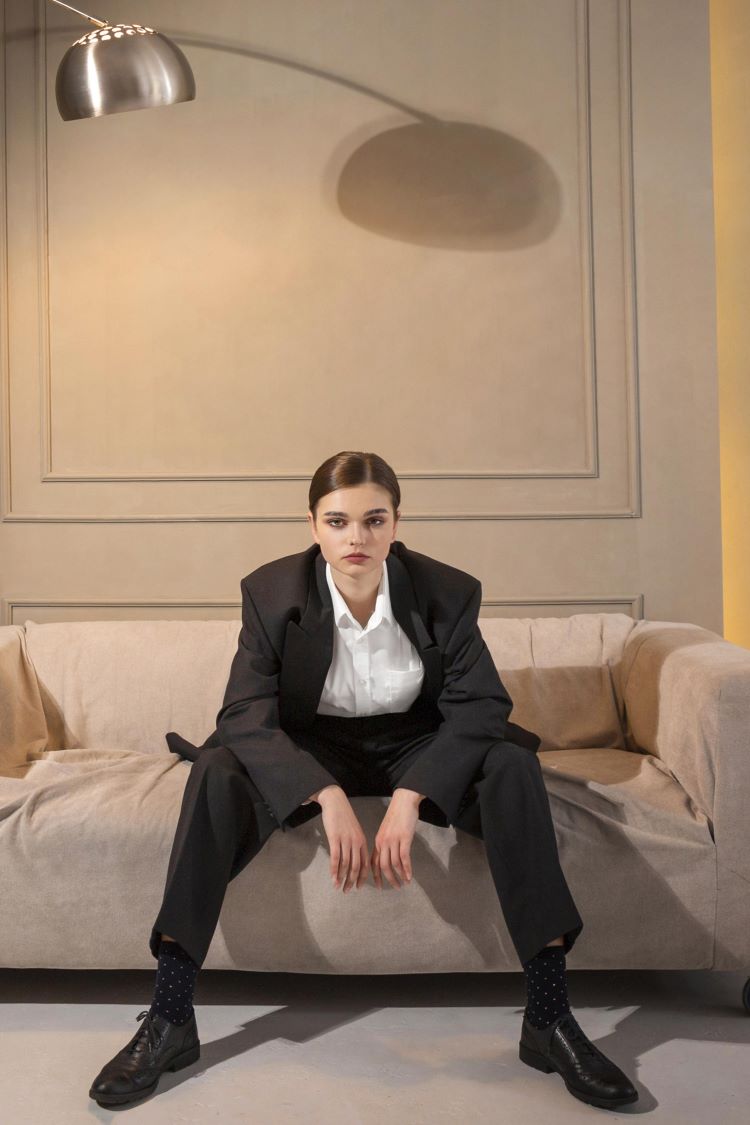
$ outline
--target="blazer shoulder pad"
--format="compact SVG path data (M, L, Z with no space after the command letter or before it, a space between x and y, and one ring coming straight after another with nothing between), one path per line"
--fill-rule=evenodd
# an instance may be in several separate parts
M312 553L308 550L287 555L262 564L243 578L240 585L246 586L254 599L258 599L258 604L267 604L270 600L275 605L284 606L295 603L306 596L309 571L312 561Z
M481 583L475 576L447 563L417 551L407 550L401 556L411 573L418 583L435 583L442 589L450 592L452 596L462 598L465 602Z

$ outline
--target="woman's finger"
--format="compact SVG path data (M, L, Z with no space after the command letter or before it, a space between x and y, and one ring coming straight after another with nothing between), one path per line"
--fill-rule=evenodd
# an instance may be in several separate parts
M382 890L382 878L380 869L379 852L379 848L375 845L371 858L371 863L373 875L373 879L377 888Z
M347 878L344 885L344 893L350 891L355 884L359 874L359 867L360 863L359 856L359 852L352 842L347 846L348 865Z
M380 857L381 869L385 875L389 883L396 889L400 889L400 885L395 876L392 863L392 859L391 844L389 843L382 847Z
M341 855L341 845L340 840L337 836L332 842L331 847L331 873L333 886L337 889L338 883L339 870Z
M410 842L403 838L400 843L400 856L402 877L406 882L410 882L412 877L412 871L410 857Z
M400 879L399 888L406 882L406 873L403 865L402 854L402 849L404 845L404 840L400 838L395 840L392 846L392 861L393 869Z
M369 857L367 851L367 844L365 840L360 847L360 872L359 879L357 883L357 890L367 881L369 872Z
M350 866L350 846L346 840L342 844L339 886L343 892L345 890Z

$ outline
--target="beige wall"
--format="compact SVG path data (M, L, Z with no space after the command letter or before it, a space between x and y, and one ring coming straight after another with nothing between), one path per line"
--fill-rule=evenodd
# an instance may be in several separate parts
M711 0L710 14L717 277L717 312L720 407L724 601L726 638L750 648L750 400L750 266L750 214L747 203L750 196L750 6L746 0Z
M708 0L539 0L532 5L508 0L315 0L149 3L147 21L182 43L196 73L198 100L166 109L63 123L53 100L58 60L86 25L54 6L6 0L7 230L0 596L4 621L161 616L238 616L240 578L262 562L308 546L306 487L317 464L340 448L376 449L394 465L404 489L399 539L482 578L485 615L551 615L610 610L722 628L721 563ZM144 22L143 4L103 2L95 15Z

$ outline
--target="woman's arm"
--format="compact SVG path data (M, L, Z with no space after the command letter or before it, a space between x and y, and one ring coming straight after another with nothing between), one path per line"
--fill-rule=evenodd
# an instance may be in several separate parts
M499 676L496 666L479 629L478 619L482 593L481 582L477 583L461 611L445 650L444 684L436 705L445 719L414 762L400 779L400 786L427 796L441 809L450 823L454 823L463 797L490 745L503 739L513 703Z
M279 725L279 677L281 661L273 649L244 579L241 584L242 598L242 622L237 651L232 663L222 706L216 718L217 731L222 744L236 755L267 802L282 828L287 817L312 794L338 782L310 752L299 747Z

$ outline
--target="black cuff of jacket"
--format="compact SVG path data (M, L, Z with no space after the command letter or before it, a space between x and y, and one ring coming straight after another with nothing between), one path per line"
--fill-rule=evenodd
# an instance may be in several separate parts
M464 790L449 779L446 784L441 785L436 778L434 767L425 762L421 766L419 758L399 780L398 787L413 790L430 799L441 811L450 825L455 822L464 797Z
M287 830L284 821L314 793L329 785L340 785L339 781L313 758L312 762L306 764L296 775L293 783L285 787L285 791L281 797L276 796L273 800L269 797L265 799L283 831Z

